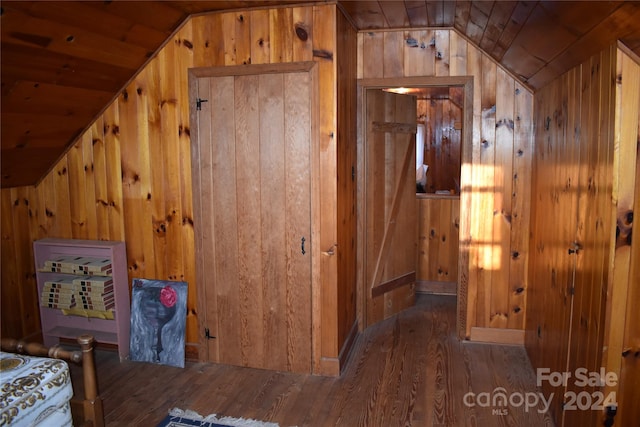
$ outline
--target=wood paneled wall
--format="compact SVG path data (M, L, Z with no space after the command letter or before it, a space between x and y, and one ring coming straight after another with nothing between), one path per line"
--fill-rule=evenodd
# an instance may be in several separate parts
M526 305L526 266L528 253L531 164L533 144L532 123L533 94L479 49L454 30L446 29L418 29L409 31L368 31L358 33L358 78L391 78L415 76L473 76L473 138L469 155L471 162L462 165L462 189L460 222L462 231L460 256L463 275L459 278L463 301L461 318L466 318L465 336L472 338L471 327L523 330ZM410 38L418 42L407 43Z
M425 100L419 99L417 103L418 115L418 123L425 124L424 164L428 165L426 191L428 193L434 193L439 190L453 190L459 194L461 157L461 139L462 107L450 99L437 99ZM462 90L459 86L456 90Z
M455 294L457 289L458 267L460 203L459 198L455 196L418 195L418 248L416 274L417 287L418 291L430 289ZM434 284L439 282L439 286Z
M529 292L526 328L526 347L534 368L548 368L552 372L574 372L577 367L585 367L591 372L598 372L602 367L619 375L625 327L625 312L633 276L630 266L640 264L640 253L635 251L632 259L631 227L634 201L638 193L635 176L638 145L639 65L614 45L587 60L538 92L535 99L536 145L533 187L531 248L529 268ZM552 407L558 425L596 425L600 411L562 411L564 387L554 387L543 381L543 390L548 397L553 391L556 395ZM567 390L592 392L598 388L578 388L571 379ZM638 326L627 324L633 332L628 336L638 336Z
M338 252L337 324L338 330L337 340L341 361L347 356L357 330L357 315L356 311L357 301L356 229L357 223L355 170L357 161L356 144L357 136L356 132L357 96L356 80L357 64L357 32L341 12L337 17L336 61L337 69L337 133L338 140L337 155L337 174L338 196L337 204L338 222L338 238L337 242Z
M334 374L339 371L338 353L355 319L354 283L355 259L348 237L338 238L339 232L347 236L355 224L350 180L355 146L355 34L334 4L246 10L197 16L187 21L109 106L36 188L2 189L2 334L25 337L39 332L39 324L32 249L33 240L44 237L126 240L129 277L188 281L189 286L187 329L187 343L199 343L194 246L192 202L191 176L188 68L248 64L263 64L315 60L319 66L320 185L320 249L327 253L320 258L320 285L314 310L315 358L321 363L316 372ZM336 28L339 24L342 34L337 41ZM336 61L338 53L346 59ZM338 291L338 275L342 281Z

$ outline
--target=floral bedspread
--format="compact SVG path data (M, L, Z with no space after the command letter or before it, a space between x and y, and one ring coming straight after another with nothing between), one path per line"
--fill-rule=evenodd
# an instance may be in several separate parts
M66 362L61 360L0 352L0 426L72 426L72 420L69 402L73 395L73 391L70 376L69 368Z

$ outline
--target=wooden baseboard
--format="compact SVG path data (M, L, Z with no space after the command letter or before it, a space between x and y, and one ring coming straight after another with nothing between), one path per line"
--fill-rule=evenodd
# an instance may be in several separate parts
M484 328L480 327L471 327L470 341L475 342L480 342L496 344L513 345L524 345L525 337L525 331L517 329Z
M321 357L319 362L317 365L317 370L313 374L324 376L336 377L340 376L340 363L339 358L335 357Z
M431 294L446 295L457 295L457 282L428 281L416 281L416 292L419 293Z

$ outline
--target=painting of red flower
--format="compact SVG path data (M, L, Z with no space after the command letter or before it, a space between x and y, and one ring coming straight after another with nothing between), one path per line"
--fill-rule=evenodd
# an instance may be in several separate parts
M130 356L131 360L140 361L184 367L187 286L186 282L167 281L143 279L134 279L132 289Z

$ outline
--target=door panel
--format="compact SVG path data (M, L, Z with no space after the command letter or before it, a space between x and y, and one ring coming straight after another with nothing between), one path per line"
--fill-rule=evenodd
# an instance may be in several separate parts
M311 108L311 79L308 72L289 72L198 78L197 97L210 100L198 115L198 133L202 156L211 156L198 159L203 199L203 225L202 253L211 255L203 267L204 287L207 304L205 326L215 338L208 340L210 361L237 365L309 373L311 368L311 252L302 250L302 237L310 249L311 218L310 175Z
M378 89L367 89L366 100L367 122L365 148L365 231L365 265L367 289L367 311L366 322L367 326L387 318L414 304L415 300L415 276L417 232L415 187L415 157L416 101L415 97L384 92Z
M261 216L255 214L261 212L261 193L256 185L260 178L260 121L254 119L259 109L257 93L259 86L259 79L257 75L250 75L235 79L235 158L236 163L243 166L236 171L237 177L236 191L237 195L238 222L244 225L238 229L238 252L242 254L252 254L252 258L239 257L238 273L241 313L254 313L253 317L244 315L240 333L242 354L240 360L246 361L249 366L261 365L265 352L262 338L263 330L262 324L263 312L262 271L263 256L262 249L262 235L258 232L261 228Z
M210 93L203 99L216 99L220 108L213 108L211 118L211 142L212 166L210 186L213 201L210 213L213 218L212 248L213 258L212 270L207 271L206 275L212 277L214 282L207 285L214 285L216 304L214 313L208 313L207 319L236 319L240 316L237 280L238 258L234 255L238 253L237 240L237 193L229 190L236 188L234 111L233 106L234 100L233 77L223 77L210 80ZM215 322L217 326L218 361L232 360L240 357L239 341L240 337L239 322ZM222 205L226 209L219 209Z

